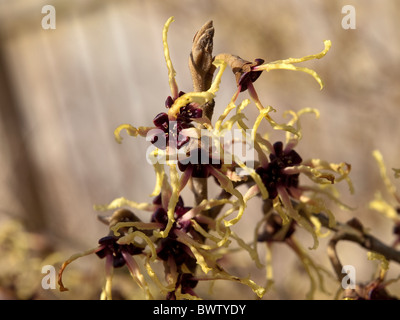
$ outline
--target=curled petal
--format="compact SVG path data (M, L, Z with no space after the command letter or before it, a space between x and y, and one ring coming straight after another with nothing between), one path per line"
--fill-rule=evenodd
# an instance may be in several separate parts
M203 91L205 92L190 92L183 95L176 99L171 107L168 111L168 115L170 119L176 119L177 116L180 110L180 109L184 107L190 103L195 103L199 105L203 105L210 101L214 99L215 95L214 93L207 91Z
M184 172L181 177L179 181L179 192L178 190L179 194L184 188L187 184L187 183L191 177L193 172L193 167L191 166L189 166Z
M271 244L267 243L266 244L265 262L266 266L266 277L267 283L265 287L266 291L273 286L274 282L273 272L272 259L272 255Z
M170 17L165 24L163 30L163 40L164 54L168 70L168 73L169 83L171 91L173 97L176 98L178 97L178 89L177 84L175 79L176 75L176 71L175 71L171 60L170 55L167 39L168 32L170 24L174 21L174 17Z
M188 246L194 255L196 259L197 264L201 267L202 271L206 274L213 269L207 265L207 264L204 258L194 246L188 245Z
M256 184L249 188L245 195L244 196L244 201L246 202L250 200L252 198L259 194L260 192L259 186Z
M207 91L209 92L213 94L214 94L219 90L219 86L221 81L222 75L227 66L226 62L225 62L221 60L216 60L212 63L217 67L219 67L219 69L217 74L209 90Z
M153 298L150 292L149 287L144 277L141 273L137 264L134 258L128 253L124 251L121 252L121 253L124 259L132 277L134 280L143 291L145 291L146 297L148 299L153 299Z
M217 218L215 222L216 230L219 234L222 234L224 229L229 227L230 226L226 226L227 221L224 219L229 216L234 212L238 210L237 201L235 201L233 206Z
M310 75L317 81L320 86L321 91L322 90L324 86L322 80L317 73L313 70L308 68L302 67L297 67L292 64L288 64L286 63L282 64L274 63L271 63L257 67L258 70L264 70L266 71L282 69L295 71L299 71L304 72Z
M238 213L236 217L228 221L224 221L224 223L226 227L231 226L237 223L241 218L244 212L246 205L243 198L242 194L236 189L233 186L232 182L221 172L213 167L210 167L211 172L213 176L217 179L223 189L229 193L237 197L237 198L239 202L239 208Z
M133 228L141 230L152 230L162 228L163 226L162 224L153 222L148 223L144 222L133 222L127 221L129 222L119 222L110 228L114 233L115 236L120 236L120 233L117 231L122 228Z
M232 275L222 270L215 275L211 278L206 278L202 280L227 280L237 282L245 285L251 288L254 293L260 298L261 298L265 295L266 289L258 285L253 281L248 278L241 278Z
M246 100L243 100L240 104L237 109L237 113L241 113L250 103L250 100L248 99L244 99Z
M267 107L267 108L260 110L260 113L254 123L252 132L252 136L251 136L253 141L255 140L258 128L260 126L261 122L271 111L276 111L270 106Z
M162 208L164 208L167 212L169 203L172 193L172 189L171 186L168 181L166 173L164 171L164 177L162 181L161 196L161 202Z
M389 263L387 259L381 254L374 252L368 252L367 254L368 260L376 260L380 261L380 266L382 270L387 271L389 268Z
M380 172L381 177L385 184L386 188L391 195L400 202L399 198L396 194L396 188L390 180L387 174L387 172L386 167L384 163L382 154L377 150L373 150L373 155L378 165Z
M274 150L272 144L266 139L265 139L258 134L257 133L254 143L254 148L257 152L259 159L261 168L262 167L267 167L267 166L269 162L268 158L266 154L267 153L268 154L274 153ZM263 150L266 152L264 154Z
M379 192L375 194L375 199L369 203L369 208L374 210L384 215L395 222L400 222L400 217L394 207L383 199L382 195Z
M230 119L226 121L222 127L222 129L229 130L231 130L234 124L236 123L240 124L241 129L242 128L245 127L248 128L244 125L243 120L243 119L247 119L246 118L245 114L241 113L238 113L230 118ZM244 126L242 127L242 123Z
M204 237L211 240L215 242L217 244L214 246L210 246L210 249L220 248L230 243L229 238L231 234L231 230L229 228L225 228L225 234L221 234L222 238L222 239L219 238L213 235L205 230L199 225L197 221L193 220L191 220L194 229L200 234Z
M134 231L127 234L118 239L117 243L120 244L128 244L132 243L135 244L135 240L134 242L135 237L138 237L142 239L146 242L149 247L151 251L151 261L154 261L157 257L156 249L154 244L150 239L150 238L146 236L143 232L138 231Z
M228 199L219 199L221 200L212 199L210 200L204 199L199 205L191 209L182 216L180 221L186 221L198 216L202 211L205 211L217 206L223 205L228 203L232 203L234 202ZM204 217L200 215L199 217Z
M94 205L94 210L99 211L106 211L115 209L120 208L126 206L128 206L135 209L149 211L154 211L156 207L152 204L148 203L138 203L134 201L129 200L123 197L121 197L112 201L110 204L106 205Z
M222 240L221 239L213 235L209 232L202 228L196 220L192 219L191 222L192 225L195 230L201 235L205 238L209 239L215 242L216 243L217 243Z
M299 63L310 60L316 59L320 59L325 56L331 47L331 40L324 40L324 48L319 54L310 55L300 58L290 58L283 60L279 60L258 66L253 68L254 71L263 71L261 70L267 71L279 69L284 69L288 70L301 71L310 74L320 85L321 90L323 86L322 81L316 72L310 69L306 68L297 67L292 64Z
M228 245L232 242L228 239L231 235L231 230L229 227L225 227L222 225L220 220L215 220L208 217L202 216L198 216L197 219L199 222L208 224L209 226L213 225L213 226L221 237L223 237L216 244L216 248L220 248L225 245ZM216 240L218 239L217 237Z
M310 280L310 289L306 296L307 296L307 299L313 299L315 292L317 288L317 279L318 281L319 287L322 292L326 292L324 285L324 278L322 272L329 274L327 271L320 266L318 266L298 243L295 239L291 238L288 242L289 245L300 259L307 274ZM316 280L312 272L313 270L316 274L317 278Z
M194 240L192 239L186 234L179 230L174 231L178 237L177 240L182 243L186 245L191 251L195 257L198 265L201 267L202 271L206 274L213 269L208 266L205 259L203 254L201 253L201 249L198 250L196 247L201 246L205 246L198 243ZM207 249L209 249L209 246L207 246Z
M319 193L324 195L325 196L326 196L331 200L338 204L341 209L346 210L355 210L355 208L353 208L346 204L341 201L340 200L337 195L333 194L334 192L335 191L330 188L325 188L328 186L324 184L324 188L320 188L320 186L316 187L312 186L301 186L297 188L301 191L311 191L317 194ZM306 196L302 195L303 199L300 199L304 202L308 202L310 200L307 198L303 198ZM327 208L319 210L321 211L328 210L326 209Z
M219 238L218 241L219 241L216 245L212 245L204 244L198 242L185 233L180 230L174 230L175 235L178 237L178 240L188 246L196 247L196 248L209 251L215 249L219 247L219 244L223 245L222 241L223 240L228 243L228 241L224 239L221 240ZM204 234L206 234L205 230L203 229ZM199 231L199 226L197 226L197 227ZM210 236L209 233L208 236Z
M349 189L350 193L353 194L354 192L354 188L351 180L349 176L351 169L351 165L347 163L344 162L336 164L334 163L330 163L326 161L319 159L312 159L307 162L303 162L304 165L308 165L315 169L320 170L329 170L339 175L335 177L335 182L339 182L343 180L347 182Z
M280 199L281 199L283 204L289 215L305 229L311 234L314 240L314 245L309 249L315 249L318 247L319 243L318 236L312 224L305 218L298 213L293 207L289 196L285 188L283 187L278 187L278 191Z
M245 99L237 106L236 110L236 114L241 114L244 109L245 108L249 105L251 101L249 99ZM247 130L250 128L241 120L243 119L238 119L237 124L237 125L239 128L240 129L246 133L246 129Z
M220 130L222 122L223 122L230 112L232 110L236 108L236 105L232 102L228 104L228 105L218 119L215 124L215 130L218 131Z
M243 114L242 110L243 111L250 103L250 100L248 99L244 99L238 106L236 110L236 115ZM242 118L238 118L237 123L238 128L242 130L245 134L249 127L243 122L243 118L247 119L244 115Z
M166 228L162 231L157 232L156 230L154 234L158 237L164 238L168 236L168 234L172 227L174 222L175 222L174 216L175 210L176 205L179 199L179 192L180 188L179 177L176 167L176 164L172 163L169 163L170 171L171 183L172 189L172 193L169 200L168 205L167 212L168 220Z
M320 231L321 226L320 221L313 216L313 214L323 212L327 214L329 220L328 225L329 223L329 228L334 228L336 224L336 220L334 215L331 210L329 210L322 199L315 197L309 198L303 195L300 199L301 203L299 205L299 209L302 209L307 215L316 228L316 232L318 236L321 236Z
M162 293L166 294L169 292L174 291L175 287L175 283L170 284L167 286L163 285L159 279L157 275L152 268L149 261L149 259L148 257L145 261L145 267L148 274L152 280L156 285Z
M237 157L235 155L235 162L251 176L255 182L258 188L258 190L261 194L263 199L268 199L269 196L268 191L265 186L261 178L256 172L254 169L247 166ZM252 193L247 193L245 194L249 197L251 194Z
M294 174L303 173L313 181L320 184L333 184L335 181L335 176L332 174L322 172L309 166L303 165L297 165L299 166L287 167L282 170L285 174L291 175Z
M100 297L101 300L112 300L112 288L113 268L113 258L111 255L107 255L106 258L106 268L105 266L106 272L106 282Z
M318 110L314 108L306 108L302 109L297 112L295 112L291 110L284 112L283 117L287 117L285 116L289 114L292 116L292 119L286 123L289 126L296 126L297 135L292 135L288 130L286 133L286 141L287 145L285 149L290 150L288 149L293 149L296 145L297 143L302 137L300 118L303 114L310 113L314 113L317 119L319 118L320 114Z
M260 114L255 123L255 126L257 123L257 128L263 117L264 118L265 118L275 130L282 130L290 132L295 135L299 135L298 134L297 130L293 127L285 124L279 124L274 121L269 114L272 111L277 111L270 106L269 105L267 109L262 105L255 90L254 86L250 83L248 87L248 89L249 93L260 112Z
M159 194L160 194L163 183L163 178L164 180L165 174L164 165L158 162L153 164L154 169L156 174L156 184L154 190L150 196L153 197L158 195Z
M257 250L244 242L245 241L235 234L237 233L231 232L231 237L236 240L240 247L241 247L248 252L253 261L256 263L257 268L262 268L263 266L261 262L260 261Z
M94 253L98 251L100 248L97 247L86 251L82 253L75 254L73 255L63 263L59 272L58 277L58 283L60 287L59 290L62 291L68 291L68 288L67 288L63 285L62 276L65 269L68 265L77 259Z
M319 53L312 55L305 56L301 58L289 58L285 60L278 60L270 63L291 63L289 64L299 63L310 60L316 59L320 59L324 57L330 49L332 44L330 40L324 40L324 49Z
M330 234L329 230L325 233L321 233L321 229L322 225L320 221L317 217L313 216L310 216L309 218L311 222L314 226L315 227L315 231L318 237L322 238L328 236Z
M281 202L279 198L280 197L275 197L277 198L273 199L273 207L279 215L281 217L282 221L282 225L288 225L291 220L289 217L283 209Z

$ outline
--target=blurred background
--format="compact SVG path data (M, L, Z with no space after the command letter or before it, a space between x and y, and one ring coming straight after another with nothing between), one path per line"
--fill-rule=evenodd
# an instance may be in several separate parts
M227 0L151 0L57 0L0 0L0 239L7 248L14 248L17 253L2 254L0 261L0 299L96 299L103 283L104 262L95 257L83 258L67 269L66 284L71 290L66 293L41 289L41 265L60 263L71 255L96 246L98 239L107 234L107 227L97 220L93 204L105 204L120 196L140 202L152 201L149 196L154 187L154 172L144 157L147 145L144 139L125 138L121 146L114 141L113 131L119 124L129 123L135 126L150 126L155 115L163 111L165 98L170 94L162 44L162 26L170 16L176 17L167 35L180 91L191 91L188 57L195 32L209 19L215 21L214 54L225 52L238 55L247 60L262 58L267 61L303 56L321 52L325 38L332 40L332 49L323 59L302 64L317 71L325 83L323 91L311 77L303 73L284 71L265 72L255 85L262 102L276 109L275 120L283 122L282 112L289 109L298 110L307 107L318 108L322 114L318 121L312 115L303 117L303 138L297 150L304 158L319 158L334 162L348 162L353 166L351 175L356 192L350 196L347 186L339 187L343 201L356 209L352 213L335 209L336 217L344 222L355 216L375 235L387 244L393 242L392 223L375 212L368 210L368 203L379 189L386 196L377 166L371 154L374 149L382 151L387 168L400 167L399 127L400 81L400 2L395 0L375 1L257 0L249 1ZM274 249L275 286L264 299L303 299L310 286L304 272L292 251L278 244ZM341 243L338 247L343 264L353 264L357 271L357 281L369 281L378 263L368 261L364 250L353 244ZM254 297L251 291L239 285L223 282L215 284L212 295L204 286L205 298L248 299ZM230 262L234 274L250 277L262 285L266 274L252 266L250 259L240 259L233 255ZM215 114L222 111L235 91L234 78L228 69L217 97ZM52 4L56 10L56 30L42 28L42 8ZM353 5L356 10L356 29L342 29L343 5ZM309 254L331 271L325 248L327 242L323 240L318 250ZM260 219L259 203L256 199L250 207L243 226ZM121 298L134 298L135 283L120 281ZM251 239L253 230L241 227L238 231L247 240ZM393 263L389 274L394 277L398 276L400 268ZM305 234L303 243L306 248L312 245L312 239ZM248 110L250 119L256 116L255 107ZM333 295L318 294L317 298L328 299ZM390 292L400 294L400 289L394 285ZM148 213L137 212L144 219L148 219ZM248 98L244 92L238 99Z

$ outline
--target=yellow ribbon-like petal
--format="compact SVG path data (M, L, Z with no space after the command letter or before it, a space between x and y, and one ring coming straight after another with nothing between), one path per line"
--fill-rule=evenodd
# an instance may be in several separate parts
M168 45L167 38L169 27L172 22L174 22L174 17L170 17L165 24L163 30L163 40L164 54L167 66L169 83L171 91L173 98L176 98L178 94L178 89L177 84L175 79L176 75L176 71L174 69L171 58L170 57L170 53Z

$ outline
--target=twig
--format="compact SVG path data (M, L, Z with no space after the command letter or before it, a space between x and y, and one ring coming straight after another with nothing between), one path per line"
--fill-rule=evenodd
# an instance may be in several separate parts
M338 242L344 240L353 242L358 244L366 250L375 252L381 254L389 261L394 261L400 264L400 251L395 250L393 247L385 244L375 237L367 233L360 222L354 218L345 224L337 222L334 227L330 227L328 217L321 213L315 215L319 220L323 226L335 232L335 233L328 245L328 253L330 260L339 280L342 280L344 274L342 274L342 265L339 259L336 248Z
M205 91L210 88L212 81L213 74L215 70L212 57L213 43L214 30L212 21L207 21L202 27L194 36L192 48L189 59L189 67L192 78L194 91ZM192 178L191 181L192 192L194 193L196 205L200 204L203 200L208 198L207 178ZM203 113L211 120L214 107L214 101L212 101L203 106Z

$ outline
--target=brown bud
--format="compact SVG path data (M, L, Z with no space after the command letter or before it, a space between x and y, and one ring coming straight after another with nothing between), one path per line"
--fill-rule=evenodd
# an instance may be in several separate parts
M354 229L358 230L362 232L364 232L364 228L361 222L356 218L351 218L353 219L349 220L346 224L354 228Z

